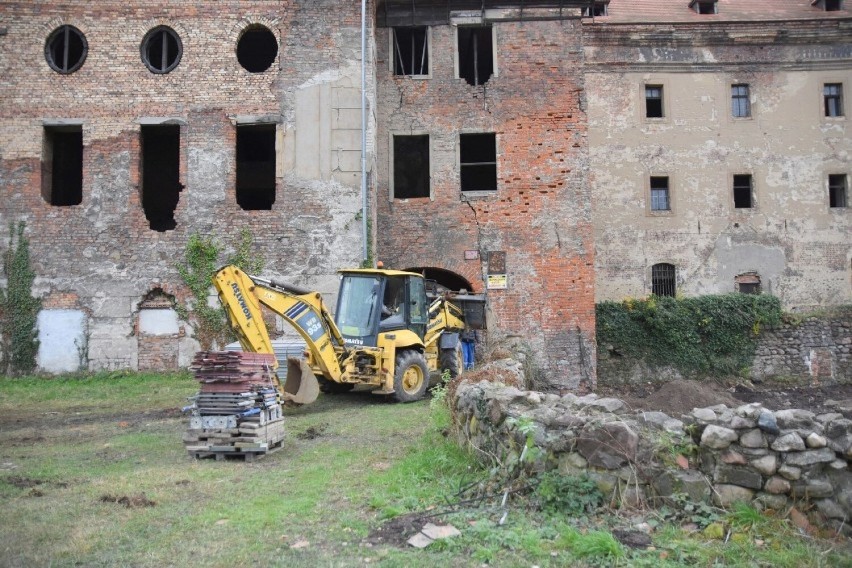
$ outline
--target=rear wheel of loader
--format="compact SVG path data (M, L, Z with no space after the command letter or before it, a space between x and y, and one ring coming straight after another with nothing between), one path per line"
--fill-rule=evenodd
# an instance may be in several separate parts
M413 350L405 350L397 354L395 365L394 384L394 398L400 402L410 402L422 399L427 389L429 375L426 360L423 354Z
M455 348L442 349L440 355L440 367L442 374L447 370L451 379L457 377L461 372L464 367L464 362L461 343L458 343Z

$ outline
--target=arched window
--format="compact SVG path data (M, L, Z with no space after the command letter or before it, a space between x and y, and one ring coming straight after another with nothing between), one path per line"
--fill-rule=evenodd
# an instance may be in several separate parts
M652 277L652 294L659 296L675 296L676 292L676 271L674 265L665 263L659 263L652 266L651 279Z
M45 58L50 67L58 73L67 74L72 73L81 67L86 59L88 46L85 37L79 29L69 25L62 25L54 30L48 37L45 46Z

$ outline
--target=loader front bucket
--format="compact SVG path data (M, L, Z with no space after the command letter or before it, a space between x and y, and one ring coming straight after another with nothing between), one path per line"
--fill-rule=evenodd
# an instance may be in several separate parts
M291 357L287 359L288 369L286 380L283 387L284 392L282 398L298 404L309 404L315 401L319 393L319 383L306 359L302 359Z

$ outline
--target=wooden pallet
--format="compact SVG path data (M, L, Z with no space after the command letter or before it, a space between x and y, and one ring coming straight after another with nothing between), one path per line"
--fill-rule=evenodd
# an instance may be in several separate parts
M265 449L239 448L232 446L210 446L205 450L189 450L189 455L196 459L214 458L217 462L229 459L236 460L243 460L248 463L280 450L283 446L283 440L279 440L278 442L271 444Z
M273 452L281 447L285 434L283 419L279 419L264 425L247 422L236 428L208 429L189 429L184 433L183 440L188 453L195 458L214 457L221 459L228 457L239 457L251 462L255 457Z

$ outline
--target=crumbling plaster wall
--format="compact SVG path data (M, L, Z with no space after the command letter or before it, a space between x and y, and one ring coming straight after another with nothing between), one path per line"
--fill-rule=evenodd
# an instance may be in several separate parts
M489 251L506 252L507 289L487 290L489 336L517 336L530 345L546 380L556 386L572 388L595 382L593 237L587 170L587 151L584 114L581 109L584 93L579 20L510 22L495 20L503 14L493 11L497 75L476 88L454 74L455 28L452 24L431 27L431 78L394 77L389 70L389 28L377 29L378 131L377 231L378 257L391 267L437 267L458 273L472 283L475 292L485 291L485 264ZM390 193L391 135L428 133L431 147L431 197L394 200ZM460 133L496 132L497 158L497 191L463 195L460 189L458 145ZM479 258L469 259L464 251L476 251Z
M90 369L137 368L140 355L135 326L139 301L155 287L184 300L188 296L174 266L192 232L212 236L228 249L245 228L254 236L254 250L266 257L266 274L326 292L331 303L337 287L336 269L360 263L360 132L360 116L352 114L360 105L360 5L327 0L229 1L220 2L148 2L126 1L4 4L0 12L7 35L0 37L0 130L0 227L17 220L26 221L36 279L35 293L43 297L72 292L88 318L88 356ZM175 212L176 230L164 232L151 231L141 206L139 180L140 122L166 120L180 124L180 181L184 186ZM235 123L259 121L277 122L276 199L271 211L242 211L235 199ZM83 125L83 203L68 207L53 207L40 196L43 124L60 119ZM88 42L88 58L78 71L64 76L48 68L43 49L50 32L65 23L82 30ZM171 26L183 41L181 64L167 74L153 75L140 60L140 44L146 32L157 25ZM240 32L253 23L267 26L279 40L279 54L267 72L248 73L234 57ZM178 365L187 365L196 346L188 329L180 340Z
M852 88L852 51L836 22L785 25L716 26L713 38L705 28L679 29L653 39L657 47L641 45L648 27L587 31L586 59L591 173L594 210L598 301L649 295L651 288L651 265L662 262L676 265L678 290L688 295L735 292L734 276L755 270L760 276L762 290L778 296L787 310L852 302L852 208L829 208L827 175L851 173L852 151L847 118L824 118L822 91L825 82L841 82L846 90ZM650 213L648 202L649 176L669 176L672 214ZM734 209L732 183L734 174L751 174L754 184L754 208ZM747 83L751 91L752 118L731 118L731 84ZM644 84L664 85L665 119L645 119ZM635 47L626 46L627 34L634 38ZM748 33L752 43L744 41L743 34Z

